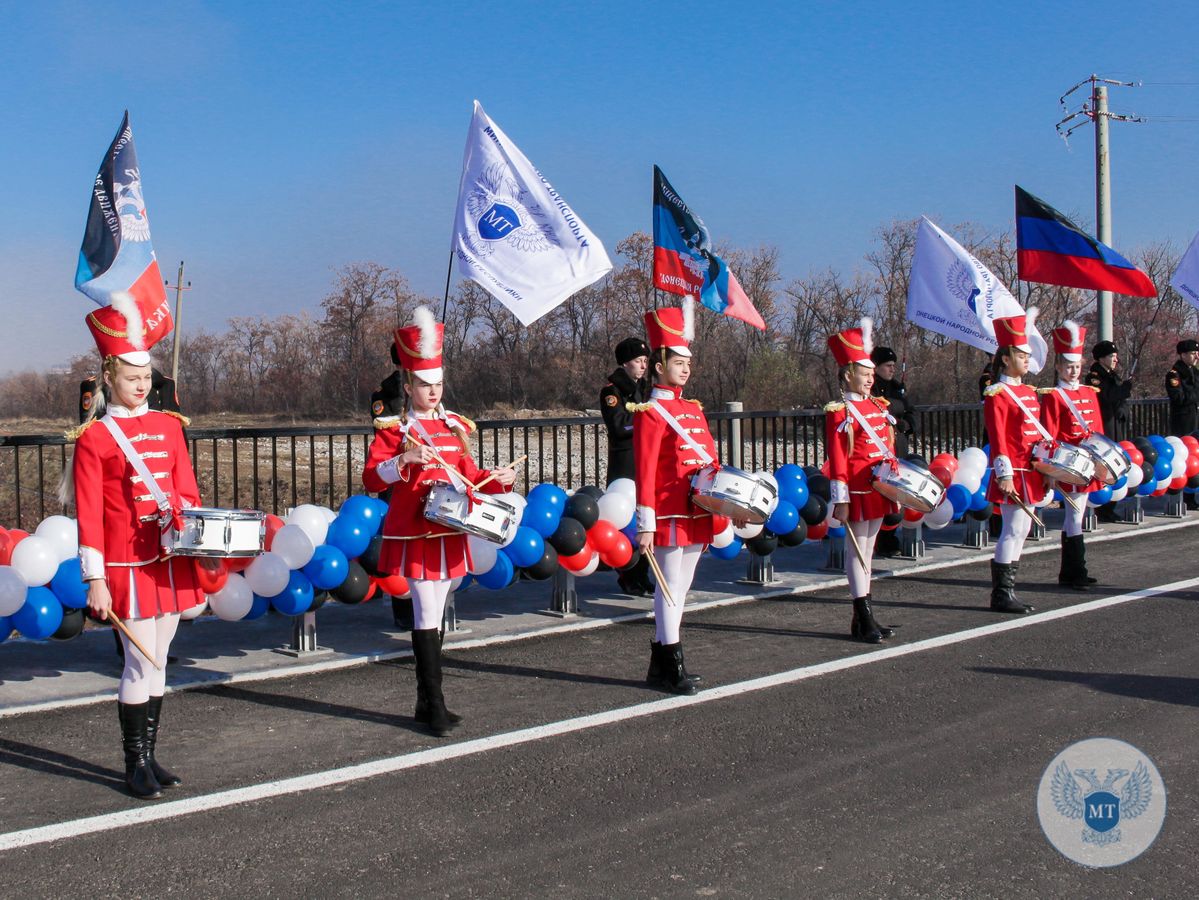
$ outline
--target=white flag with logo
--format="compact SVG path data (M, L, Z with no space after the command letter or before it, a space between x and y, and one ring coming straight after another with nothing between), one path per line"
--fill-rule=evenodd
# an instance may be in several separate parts
M1189 246L1171 280L1170 284L1189 302L1194 306L1199 307L1199 234L1197 234Z
M1024 314L1024 309L999 278L950 236L923 216L918 231L907 297L907 319L920 327L950 337L993 354L997 349L993 319ZM1030 370L1035 373L1043 368L1049 350L1035 323L1028 334L1033 353Z
M452 251L457 258L459 273L474 280L507 306L526 327L579 291L598 280L613 268L603 245L549 183L476 102L466 145L456 214Z

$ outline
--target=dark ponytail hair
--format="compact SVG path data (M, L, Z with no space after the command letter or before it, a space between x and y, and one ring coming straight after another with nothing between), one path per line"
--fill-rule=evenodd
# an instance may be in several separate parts
M999 378L1003 373L1005 368L1003 357L1008 356L1016 349L1014 345L1006 345L998 348L991 363L990 369L993 382L997 382Z

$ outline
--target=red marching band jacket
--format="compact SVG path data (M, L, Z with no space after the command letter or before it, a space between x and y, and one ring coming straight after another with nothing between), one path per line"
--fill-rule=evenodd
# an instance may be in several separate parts
M873 468L885 458L884 452L877 447L847 407L850 402L871 427L889 450L894 454L894 420L886 410L889 403L884 399L850 394L845 402L835 402L825 405L826 451L829 464L832 504L848 503L850 508L848 521L855 522L880 518L899 511L899 507L873 489Z
M203 601L191 558L161 558L162 532L157 504L105 425L93 420L78 435L73 457L73 475L78 521L80 556L84 579L106 578L112 598L113 611L122 618L145 618L188 610ZM147 405L132 411L113 405L108 410L176 511L202 503L178 416L148 409Z
M1093 433L1104 434L1097 393L1091 385L1082 384L1068 385L1060 381L1056 388L1039 390L1041 405L1041 421L1045 428L1054 439L1066 443L1077 444ZM1070 493L1088 493L1104 486L1098 479L1093 479L1087 486L1075 486L1063 483L1058 484L1058 489ZM1083 424L1079 422L1064 398L1069 398L1083 419Z
M654 532L656 546L682 546L710 543L715 530L723 530L727 522L723 517L716 517L692 503L691 477L707 464L662 417L651 403L628 405L635 413L633 427L637 501L637 527L639 533ZM716 461L717 454L705 414L699 401L681 398L681 388L655 385L649 397L675 418L691 439Z
M433 485L452 482L444 467L435 460L423 465L400 464L397 458L405 452L405 442L410 435L417 444L429 444L405 417L376 418L376 429L362 476L364 486L373 493L390 489L389 507L382 529L384 541L379 564L381 570L407 578L442 580L464 576L471 561L465 534L425 519L423 513L426 498ZM471 483L478 483L491 473L478 467L451 427L458 427L467 435L475 431L475 424L465 417L444 410L437 417L420 420L441 457ZM481 488L482 493L503 493L509 489L492 480Z
M1039 430L1005 389L1005 385L1014 392L1035 420L1041 413L1036 389L1026 384L1014 384L1004 376L984 391L984 420L990 443L990 457L993 469L986 496L989 501L999 503L1011 503L999 490L998 483L1002 478L1011 477L1018 496L1030 505L1040 502L1046 492L1042 475L1031 468L1033 449L1044 440Z

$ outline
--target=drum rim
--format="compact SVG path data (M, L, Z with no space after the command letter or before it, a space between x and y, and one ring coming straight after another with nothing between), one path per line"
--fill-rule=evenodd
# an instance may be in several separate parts
M180 515L185 518L202 518L209 517L215 519L221 518L251 520L265 520L266 513L260 510L242 509L227 509L215 507L191 507L180 510ZM204 514L215 514L208 517Z

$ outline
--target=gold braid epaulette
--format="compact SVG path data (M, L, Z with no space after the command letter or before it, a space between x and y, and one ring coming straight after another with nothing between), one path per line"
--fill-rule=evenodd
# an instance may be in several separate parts
M652 403L640 403L626 402L625 406L627 411L635 413L638 412L643 412L652 408Z
M477 430L477 426L474 421L458 413L452 413L453 417L459 420L466 426L466 430L468 434L474 434Z
M1045 387L1040 387L1036 389L1037 393L1042 395L1049 394L1054 392L1055 388Z
M987 387L984 391L984 396L988 397L997 395L999 393L1003 390L1003 386L1001 382L1000 384L994 384Z
M65 432L64 435L67 441L77 441L84 431L86 431L91 425L95 423L96 419L92 418Z
M378 417L373 420L372 424L375 429L379 430L399 428L402 418L399 416L389 416L387 417Z
M166 410L161 410L165 414L171 416L179 420L184 427L188 427L192 424L190 418L176 411Z
M703 405L701 401L697 399L686 398L689 402L693 403L698 406L701 411L703 410Z
M845 409L845 402L833 401L826 404L823 409L825 413L838 412Z
M883 408L888 408L891 404L890 400L884 397L878 396L872 398L876 404Z

